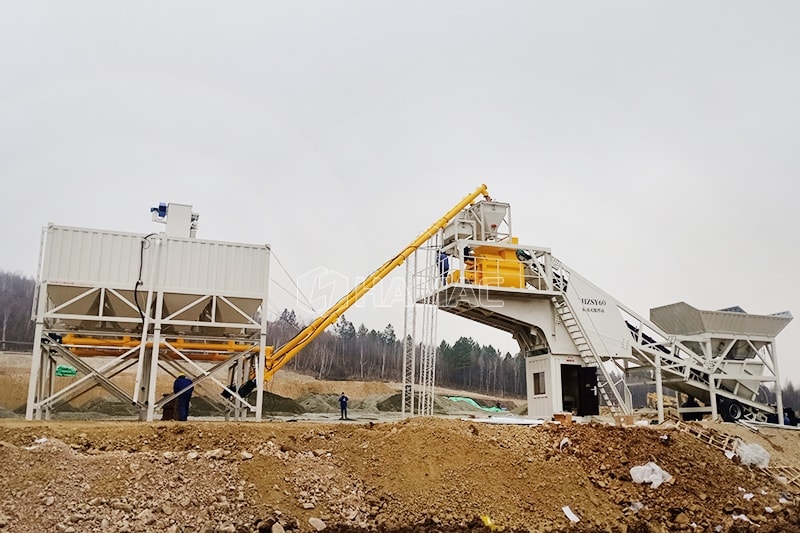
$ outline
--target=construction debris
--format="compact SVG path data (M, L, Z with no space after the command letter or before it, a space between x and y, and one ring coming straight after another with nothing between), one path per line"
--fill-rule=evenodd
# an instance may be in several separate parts
M640 466L635 466L630 469L630 474L634 483L649 483L652 489L658 488L663 483L668 483L673 479L671 475L662 469L656 464L652 462L648 462L647 464Z

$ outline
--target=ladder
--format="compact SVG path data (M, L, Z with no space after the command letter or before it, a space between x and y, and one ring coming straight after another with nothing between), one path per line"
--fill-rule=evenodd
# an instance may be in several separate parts
M711 428L707 428L701 425L688 423L677 419L674 423L677 430L690 435L710 446L724 452L728 452L735 453L739 438L734 436L717 431Z
M567 330L586 366L600 369L603 378L598 377L597 388L602 398L611 411L613 415L625 415L630 414L630 410L615 386L611 377L600 357L592 347L580 323L576 318L563 294L552 296L552 302L558 316L564 326Z
M788 485L792 485L796 488L800 488L800 468L789 465L780 464L776 465L769 465L766 469L775 479Z

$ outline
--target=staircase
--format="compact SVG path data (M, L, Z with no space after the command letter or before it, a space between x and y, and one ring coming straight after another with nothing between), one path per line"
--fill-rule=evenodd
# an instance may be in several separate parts
M625 415L630 414L630 410L621 396L600 357L592 347L580 323L575 317L567 300L562 294L552 298L553 305L559 318L567 330L586 366L599 369L601 374L598 378L597 387L601 397L613 415Z

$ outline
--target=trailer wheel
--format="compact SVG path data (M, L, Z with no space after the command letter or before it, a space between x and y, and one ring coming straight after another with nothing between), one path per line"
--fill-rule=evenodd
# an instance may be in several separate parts
M736 422L744 417L744 406L735 400L728 400L722 404L721 414L724 421L729 422Z

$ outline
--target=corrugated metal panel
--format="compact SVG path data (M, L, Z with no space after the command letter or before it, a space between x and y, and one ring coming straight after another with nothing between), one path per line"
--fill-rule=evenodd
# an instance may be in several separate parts
M57 291L56 286L108 287L120 290L132 290L141 273L144 284L141 288L144 292L150 288L165 291L165 300L170 301L170 295L176 293L217 295L254 301L237 301L246 310L257 307L266 295L268 283L269 251L268 246L188 239L170 238L163 234L152 236L142 249L144 235L50 225L47 229L41 279L53 288L50 295L60 303L73 296L72 292ZM160 263L154 280L149 279L152 259Z
M112 286L124 288L132 288L138 278L140 248L142 235L114 233L105 231L57 226L49 226L47 230L45 249L43 260L42 281L49 283L94 286ZM145 252L145 262L149 258Z
M268 280L269 249L265 246L187 239L166 238L164 242L161 262L162 274L159 285L167 292L192 292L201 291L205 293L255 298L261 299L266 293Z
M725 333L755 335L774 337L788 325L792 318L767 315L757 315L733 312L711 311L701 311L706 331L717 333Z
M686 335L706 333L717 334L754 335L774 337L784 329L792 319L791 316L763 315L725 311L713 311L699 310L683 302L650 309L650 319L666 332L679 335Z
M699 311L684 302L677 303L655 308L650 310L650 320L667 333L675 335L689 335L701 333L705 330Z

